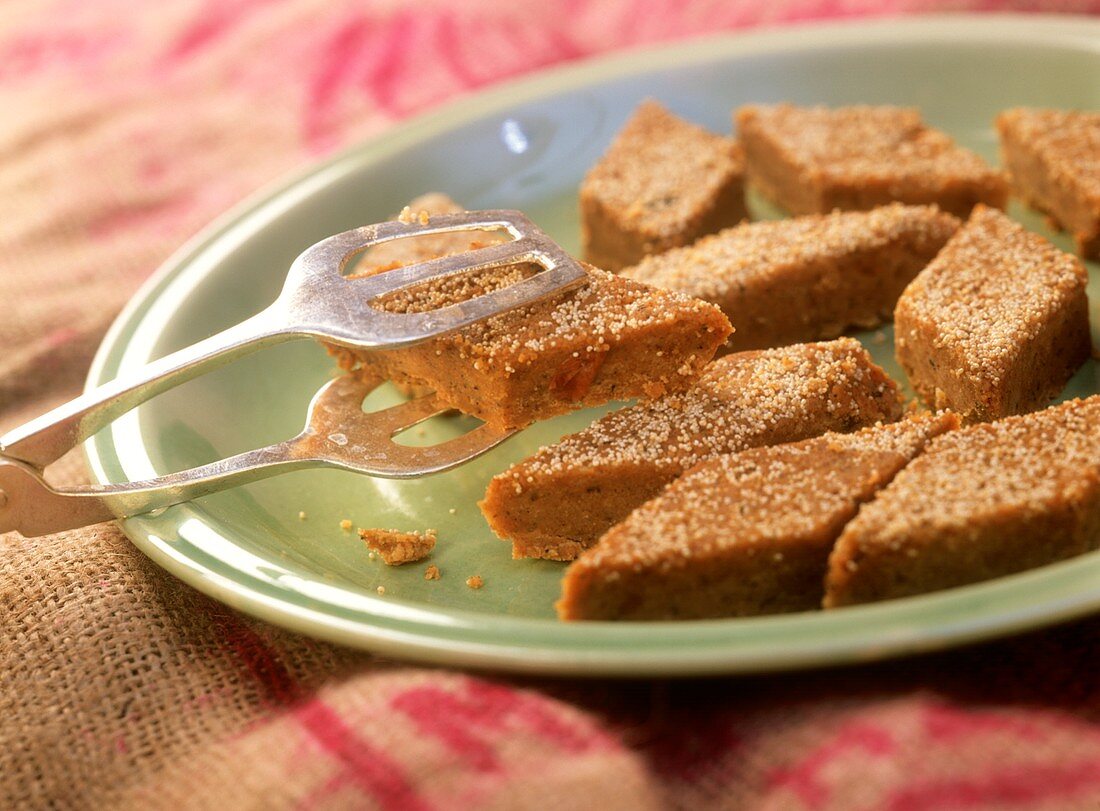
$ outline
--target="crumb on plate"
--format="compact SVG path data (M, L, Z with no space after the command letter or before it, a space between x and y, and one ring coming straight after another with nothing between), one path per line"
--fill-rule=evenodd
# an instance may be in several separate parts
M429 529L422 532L404 532L392 529L366 529L360 528L359 534L373 554L378 553L387 565L399 565L420 560L429 554L435 546L437 535L435 529Z

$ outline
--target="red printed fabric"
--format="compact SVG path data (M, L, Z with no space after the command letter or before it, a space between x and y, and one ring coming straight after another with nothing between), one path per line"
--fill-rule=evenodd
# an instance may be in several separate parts
M0 536L0 808L198 807L449 809L880 809L1100 809L1100 623L1097 619L949 653L845 670L669 683L526 679L407 666L307 639L236 614L163 574L110 525L32 540ZM1100 12L1100 0L773 0L561 0L557 2L408 0L202 0L136 3L131 0L9 0L0 11L0 431L75 393L103 332L139 284L182 242L246 194L317 157L386 129L393 122L507 77L624 47L721 31L815 19L962 10Z

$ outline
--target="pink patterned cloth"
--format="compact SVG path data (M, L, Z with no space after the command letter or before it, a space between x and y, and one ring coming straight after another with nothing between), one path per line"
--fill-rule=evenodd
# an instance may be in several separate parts
M0 807L152 806L449 809L477 807L847 809L1096 809L1100 805L1100 621L1095 620L951 653L841 671L675 683L527 680L408 667L305 639L236 614L173 580L135 552L114 526L34 540L0 537ZM186 238L252 190L321 154L384 130L392 122L505 77L624 46L793 20L970 9L1100 13L1100 0L1044 2L983 0L699 0L515 2L407 0L202 0L138 3L127 0L9 0L0 10L0 257L0 427L7 428L73 394L107 326L140 282Z

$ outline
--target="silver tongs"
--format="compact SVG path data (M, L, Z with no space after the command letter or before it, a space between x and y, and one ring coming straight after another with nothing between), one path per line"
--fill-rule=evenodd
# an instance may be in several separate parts
M466 434L431 447L412 447L392 441L395 435L450 408L432 393L368 415L362 408L363 399L375 386L345 375L330 381L312 398L304 431L294 438L193 469L143 481L75 488L54 488L45 481L44 469L124 413L158 394L243 355L291 339L308 337L359 350L404 348L460 329L489 317L546 298L580 283L586 277L583 268L519 211L491 210L435 216L426 221L395 221L361 227L325 239L306 249L292 264L282 291L271 306L241 323L103 385L0 437L0 533L14 530L31 537L144 513L292 470L315 467L338 468L385 478L410 478L443 471L472 460L513 434L484 424ZM520 263L538 264L544 270L506 287L428 312L392 313L371 305L381 297L439 278ZM397 239L461 231L505 231L511 240L358 278L344 275L351 261L373 246Z

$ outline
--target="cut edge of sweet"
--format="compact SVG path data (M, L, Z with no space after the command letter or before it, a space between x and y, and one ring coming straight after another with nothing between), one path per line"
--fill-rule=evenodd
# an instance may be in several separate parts
M739 436L749 443L733 449L815 436L830 430L854 430L881 420L894 421L902 416L901 396L896 383L853 338L831 340L728 355L714 362L689 391L611 413L583 430L545 447L492 478L479 505L494 534L513 545L513 557L539 557L567 561L595 542L603 531L697 462L728 451ZM556 487L580 513L568 522L554 501L537 495L544 486ZM737 387L730 400L725 387L746 374L756 388ZM676 459L665 459L657 449L675 438ZM794 427L817 413L817 427L808 430ZM626 428L638 441L618 442L614 438ZM771 440L756 435L767 428L781 433ZM588 503L599 493L599 509ZM576 473L572 481L561 480L562 474ZM844 384L843 396L836 395L835 387ZM552 515L556 531L546 529ZM630 504L624 513L618 501ZM635 416L641 425L628 425ZM742 400L754 391L756 399Z
M924 594L988 580L1045 565L1098 548L1100 536L1100 431L1095 427L1100 416L1100 394L1072 400L1036 412L965 427L931 443L926 453L867 504L841 534L830 557L823 607L831 609ZM1053 446L1058 464L1052 469L1042 451ZM973 487L974 470L967 474L966 465L978 465L981 487Z
M911 415L898 422L874 425L849 434L828 433L797 442L748 449L701 463L611 529L569 567L562 583L561 597L555 605L559 618L564 621L701 619L768 614L821 607L830 550L861 507L883 489L938 436L959 428L958 417L950 412ZM703 504L721 505L730 490L752 511L754 502L760 513L745 529L747 539L722 537L701 511ZM790 481L787 475L790 464L804 465L802 453L814 455L842 476L851 472L851 464L862 465L856 478L843 484L852 490L841 494L805 481ZM779 523L767 524L770 506L807 487L798 498L815 514L790 526L787 514L770 516ZM669 523L688 526L683 537L667 535ZM760 474L770 465L779 471L781 479ZM822 504L829 504L833 511L819 515ZM793 587L813 594L789 594ZM748 492L737 489L748 482Z

